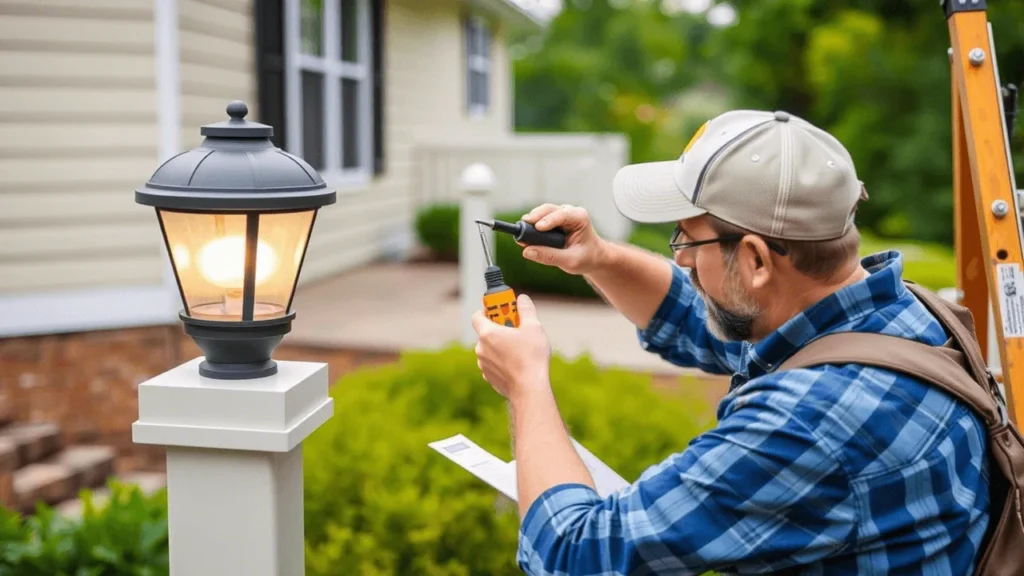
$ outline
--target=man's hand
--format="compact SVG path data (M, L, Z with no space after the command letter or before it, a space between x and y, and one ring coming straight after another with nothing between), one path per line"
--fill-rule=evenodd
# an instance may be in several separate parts
M520 295L517 300L521 326L514 328L500 325L489 320L480 309L472 317L472 324L479 338L475 350L483 377L501 395L512 401L536 391L546 391L550 385L549 370L551 351L548 339L538 318L532 301L527 295Z
M518 328L500 325L490 320L480 310L472 316L472 324L479 337L476 352L483 377L499 393L509 401L517 476L518 507L521 520L542 492L561 484L579 484L594 488L594 482L572 444L558 410L550 384L549 371L551 353L549 341L537 316L535 307L529 297L520 294L517 301L521 320Z
M578 275L587 274L601 266L607 249L606 241L599 237L592 225L586 210L582 208L568 205L542 204L523 216L523 220L535 226L538 231L547 231L559 226L567 233L566 247L562 249L539 246L528 246L523 253L524 258L543 264L557 267L570 274Z

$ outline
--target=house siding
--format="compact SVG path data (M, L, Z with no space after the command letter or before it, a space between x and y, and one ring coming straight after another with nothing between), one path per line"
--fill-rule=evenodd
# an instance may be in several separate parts
M19 0L0 3L0 311L14 319L0 322L0 335L113 327L174 317L160 306L178 307L176 291L169 286L159 230L152 209L134 203L134 190L152 174L169 144L160 127L163 115L179 116L176 147L181 150L201 145L200 125L223 120L227 103L238 98L248 102L251 118L259 118L255 61L253 0L177 0L178 109L161 110L156 55L157 36L153 2L146 0ZM491 110L477 119L466 112L464 43L462 17L469 9L463 0L387 0L385 40L385 173L357 187L324 176L338 191L338 203L323 210L318 218L300 281L309 282L345 271L382 256L404 253L414 242L417 143L443 135L458 142L502 137L510 131L510 94L508 64L499 23L493 21ZM93 311L67 321L56 317L72 304ZM134 308L112 316L100 310L132 301Z
M326 177L339 191L336 205L322 209L312 236L301 282L306 283L342 272L377 258L403 253L414 239L416 161L415 151L418 141L436 138L439 133L453 140L471 140L503 137L510 132L510 95L508 60L499 23L493 22L491 107L485 116L471 119L466 112L464 42L461 17L468 8L458 0L387 0L385 20L385 173L366 185L350 186Z
M199 146L202 141L200 126L226 120L226 105L233 100L244 100L249 108L248 119L258 118L254 53L253 9L252 0L179 0L179 31L181 98L181 149L185 150Z
M163 282L159 233L151 210L135 204L132 191L152 173L158 158L152 2L30 0L0 3L0 159L0 294L6 295L54 290Z

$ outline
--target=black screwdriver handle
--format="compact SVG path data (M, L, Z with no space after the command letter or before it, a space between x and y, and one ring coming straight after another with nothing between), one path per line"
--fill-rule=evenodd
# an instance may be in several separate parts
M547 231L539 231L531 224L522 220L517 223L520 229L516 237L516 241L528 245L534 245L550 247L561 249L565 248L567 240L567 236L563 229L557 227Z

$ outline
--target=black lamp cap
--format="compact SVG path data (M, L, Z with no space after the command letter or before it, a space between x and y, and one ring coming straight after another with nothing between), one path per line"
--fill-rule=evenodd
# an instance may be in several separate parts
M135 199L139 204L172 210L191 211L224 211L231 212L308 210L336 203L336 192L328 187L317 171L301 158L276 147L271 141L272 127L243 119L249 110L243 101L233 101L226 107L230 120L203 126L200 132L206 137L200 146L180 153L163 163L143 186L136 190Z
M244 119L248 112L247 104L240 100L236 100L229 103L226 109L230 120L202 126L200 131L203 136L209 136L229 138L270 138L273 134L273 127Z

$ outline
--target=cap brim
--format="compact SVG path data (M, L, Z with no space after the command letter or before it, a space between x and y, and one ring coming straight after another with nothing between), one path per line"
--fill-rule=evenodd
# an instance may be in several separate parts
M674 176L679 160L674 161L653 162L628 165L619 170L613 181L613 197L617 210L628 219L640 223L665 223L688 219L706 213L704 209L698 208L691 203L677 185Z

